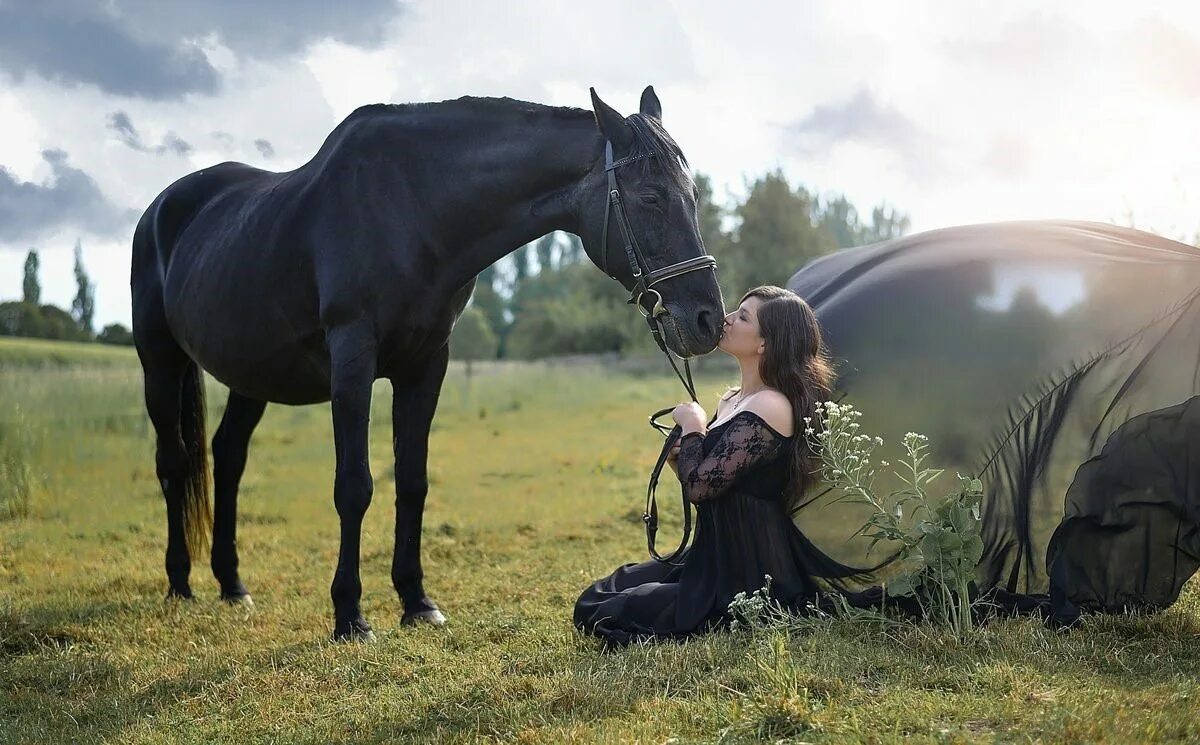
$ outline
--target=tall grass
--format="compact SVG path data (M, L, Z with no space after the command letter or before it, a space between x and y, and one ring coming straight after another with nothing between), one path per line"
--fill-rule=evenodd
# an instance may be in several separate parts
M0 411L0 479L0 521L27 516L35 485L36 479L33 462L34 434L20 408L12 407L11 411Z

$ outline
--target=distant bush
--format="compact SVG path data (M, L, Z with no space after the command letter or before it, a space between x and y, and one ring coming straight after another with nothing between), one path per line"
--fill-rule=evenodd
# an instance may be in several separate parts
M619 286L589 265L576 264L529 278L519 288L513 302L515 321L509 334L507 350L508 357L530 359L561 355L613 352L625 353L651 353L655 349L645 320L626 303L627 295Z
M91 337L69 313L53 305L42 305L21 301L0 302L0 335L20 337L76 341L90 341Z
M124 346L131 346L135 343L132 332L121 324L117 323L113 323L105 326L97 336L95 340L101 343Z

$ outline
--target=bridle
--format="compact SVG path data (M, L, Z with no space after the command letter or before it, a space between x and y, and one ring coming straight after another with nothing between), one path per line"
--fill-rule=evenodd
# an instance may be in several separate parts
M651 270L629 223L616 177L616 168L656 154L651 152L614 161L611 141L605 141L605 165L608 187L602 234L601 269L612 278L608 268L609 226L614 214L623 239L624 252L629 262L634 284L630 291L629 304L635 304L646 320L656 343L666 356L691 398L696 401L695 390L687 358L683 358L686 377L681 373L663 339L663 316L675 327L678 336L678 327L673 317L667 312L661 295L654 287L657 283L694 271L709 269L716 270L717 262L713 256L704 254L657 269ZM652 294L655 300L648 312L642 299Z
M609 225L614 214L623 239L624 252L629 262L634 282L628 303L635 304L646 320L655 340L693 401L697 400L688 358L682 357L685 373L681 372L665 342L663 334L663 316L675 327L676 333L680 336L677 323L666 309L661 295L653 286L659 282L694 271L711 269L715 272L717 262L710 254L704 254L651 271L628 220L616 176L616 169L635 161L655 155L654 151L613 161L612 141L605 141L605 165L608 187L602 235L601 269L610 276L614 276L608 271ZM681 427L669 428L655 420L673 411L674 406L657 412L649 417L649 424L667 437L650 479L647 490L646 506L642 518L646 528L648 548L652 558L664 563L679 564L690 537L692 523L691 506L684 494L682 498L684 524L682 539L677 549L664 557L656 551L655 544L658 522L658 511L654 494L661 471L672 449L681 437ZM646 310L643 299L652 294L654 301L650 311Z

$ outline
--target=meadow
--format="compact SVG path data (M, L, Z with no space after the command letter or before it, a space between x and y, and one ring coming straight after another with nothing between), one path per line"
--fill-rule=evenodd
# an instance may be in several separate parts
M240 500L239 543L243 578L254 597L254 608L223 605L204 557L193 561L194 602L164 601L165 510L154 472L154 441L141 402L141 371L130 349L0 339L0 711L0 743L476 742L1194 742L1200 739L1200 592L1193 581L1178 604L1159 615L1091 618L1074 630L1056 633L1032 618L994 621L962 641L930 627L812 618L786 629L729 631L691 642L604 652L570 627L572 604L583 587L622 563L643 560L646 550L640 517L646 479L662 440L645 423L646 414L683 398L665 361L477 364L469 381L459 363L450 370L431 437L430 482L422 542L427 589L450 618L445 628L399 626L400 608L389 579L393 521L388 384L376 386L371 435L375 495L362 532L364 609L378 636L371 644L332 644L329 587L337 551L337 521L331 497L333 457L328 406L270 407L253 440ZM736 371L707 359L697 383L708 408ZM677 489L669 472L658 492L669 516L659 536L664 547L676 539ZM209 433L215 431L226 391L209 380Z

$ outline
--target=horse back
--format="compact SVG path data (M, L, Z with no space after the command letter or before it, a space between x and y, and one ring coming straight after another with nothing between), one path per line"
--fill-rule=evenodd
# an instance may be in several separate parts
M236 162L226 162L188 174L174 182L161 192L143 213L134 234L133 253L134 284L155 279L163 281L180 237L204 209L232 189L276 174Z

